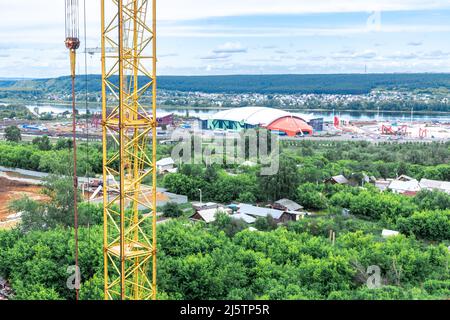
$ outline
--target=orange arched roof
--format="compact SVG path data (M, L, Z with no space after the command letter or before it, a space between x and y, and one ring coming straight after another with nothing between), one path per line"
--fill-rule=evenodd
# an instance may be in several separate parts
M312 136L313 128L305 122L299 118L290 116L285 116L287 117L282 117L274 121L266 127L267 129L274 130L283 131L289 136L294 136L301 132L306 133Z

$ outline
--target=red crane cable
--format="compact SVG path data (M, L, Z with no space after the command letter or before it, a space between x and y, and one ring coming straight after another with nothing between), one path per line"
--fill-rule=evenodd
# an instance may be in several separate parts
M79 273L78 256L79 251L78 244L78 210L77 206L78 202L77 196L78 188L77 165L76 125L76 107L75 84L76 54L76 50L80 47L80 42L78 36L78 0L65 0L65 13L66 17L65 21L66 31L66 48L70 50L71 73L72 87L72 124L73 156L73 175L74 207L74 226L75 248L75 280L76 300L79 301L79 285L80 277Z

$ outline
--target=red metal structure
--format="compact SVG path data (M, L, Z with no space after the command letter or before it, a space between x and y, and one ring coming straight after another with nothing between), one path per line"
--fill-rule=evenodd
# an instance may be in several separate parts
M381 133L385 135L406 135L407 133L407 126L405 125L403 125L397 128L397 130L393 130L395 129L391 126L387 125L382 125L381 129Z
M266 129L285 132L288 136L292 137L298 134L307 135L313 135L313 128L302 120L296 117L283 117L276 120L266 127L268 128Z
M420 128L419 131L419 137L422 138L422 139L427 137L428 135L428 130L425 128Z
M336 129L340 129L340 120L336 115L334 118L334 126Z

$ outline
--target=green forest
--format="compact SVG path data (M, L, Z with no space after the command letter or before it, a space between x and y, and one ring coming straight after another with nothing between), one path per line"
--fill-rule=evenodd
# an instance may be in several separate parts
M444 88L450 86L450 74L428 73L430 74L308 74L266 75L234 75L212 76L158 76L158 88L173 91L198 91L210 93L264 93L269 94L273 93L286 94L302 93L309 94L366 94L376 88L416 90L417 89ZM14 80L0 80L0 92L9 90L13 92L29 91L51 93L65 93L70 91L70 76L57 78ZM88 75L88 88L90 92L101 93L101 75ZM76 90L82 92L85 88L85 78L79 78L76 85Z
M254 226L260 231L252 232L244 222L230 219L227 215L219 214L215 222L209 225L190 222L185 214L158 226L158 282L159 299L448 299L450 295L449 249L450 239L450 195L440 192L422 191L412 197L380 191L370 184L364 184L363 176L390 177L406 174L419 179L423 177L450 181L450 143L416 143L316 142L303 141L286 143L282 146L279 173L273 176L260 176L258 167L245 167L235 164L206 166L198 165L182 165L178 173L158 177L160 184L170 191L188 195L190 200L198 200L198 187L202 188L204 199L222 203L239 202L264 204L285 197L296 201L315 214L277 227L270 219L258 219ZM14 299L74 299L74 292L66 288L67 268L74 260L71 179L61 179L51 175L44 190L51 200L41 204L24 198L11 204L12 209L24 212L22 224L16 229L0 232L0 275L10 281L15 293ZM102 208L83 203L79 205L80 215L80 261L82 280L80 299L101 299L103 294ZM41 141L33 143L0 143L0 165L41 170L60 175L67 173L68 168L46 159L63 159L70 156L71 146L62 141L49 146ZM93 143L80 146L80 171L99 174L101 155L100 146ZM381 288L369 288L367 268L376 265L381 269ZM337 174L343 174L355 182L354 186L326 184L325 179ZM399 230L401 235L385 239L381 235L381 229ZM158 158L170 155L170 146L158 149ZM329 231L336 232L336 241L329 241ZM350 209L350 215L342 215L342 208Z

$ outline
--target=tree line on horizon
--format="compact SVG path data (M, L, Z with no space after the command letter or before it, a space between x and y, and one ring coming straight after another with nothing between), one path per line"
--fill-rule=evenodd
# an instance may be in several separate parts
M444 73L430 73L402 74L296 74L274 75L229 75L207 76L158 76L158 89L177 91L198 91L208 93L251 93L274 94L367 94L376 88L412 90L423 90L444 88L450 86L450 74ZM0 87L2 92L10 92L28 90L37 92L54 93L69 92L71 84L69 75L57 78L13 80L6 79L0 80ZM87 79L83 76L77 77L76 90L80 92L86 90L86 79L89 92L101 93L101 75L87 75ZM117 77L112 77L111 82L118 82ZM149 81L145 77L141 76L140 81Z

